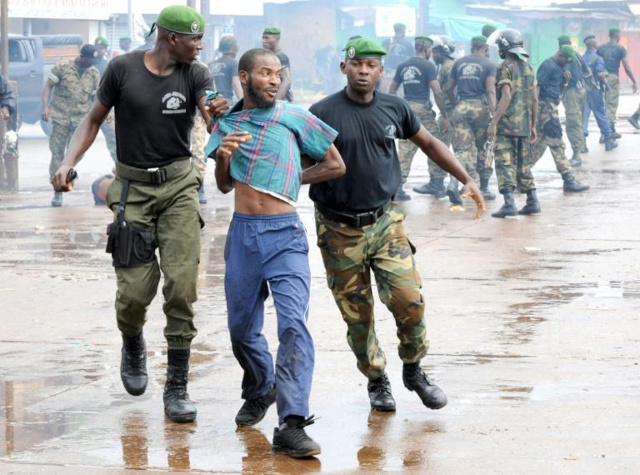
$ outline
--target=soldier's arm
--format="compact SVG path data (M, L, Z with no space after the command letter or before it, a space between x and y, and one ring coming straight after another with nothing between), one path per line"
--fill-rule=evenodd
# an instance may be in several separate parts
M41 112L41 116L42 120L46 121L50 121L49 102L51 92L55 86L55 83L51 79L47 79L43 90L42 97Z
M495 77L491 76L487 76L485 83L485 88L488 104L492 113L496 108L496 94L495 81Z
M455 103L455 91L457 84L456 80L451 76L450 76L448 80L446 93L448 94L451 105Z
M627 58L625 57L622 61L623 67L627 75L632 82L632 88L634 93L637 92L637 85L635 77L633 72L630 66Z
M56 173L53 184L56 191L70 191L70 186L66 182L68 171L78 163L83 154L87 151L94 141L99 131L102 124L112 108L102 104L101 100L95 100L89 112L80 123L74 132L71 138L63 161Z
M448 120L444 100L444 96L441 89L438 80L432 80L429 85L434 95L434 99L443 118L446 122Z
M512 97L511 90L511 85L507 83L501 85L501 97L497 107L497 109L491 122L489 128L488 133L490 139L494 139L497 133L497 125L506 112L511 102Z
M311 184L318 183L338 178L346 173L346 168L343 160L337 148L332 144L327 152L321 161L315 162L313 166L307 168L303 171L302 178L302 184Z
M198 108L201 115L207 125L207 132L211 134L212 119L216 117L220 117L228 108L228 103L221 95L212 100L209 104L205 104L207 96L203 95L198 102Z
M532 130L531 137L531 143L534 143L537 139L537 125L538 103L538 89L539 88L535 87L532 89L531 106L532 107L531 114L532 121L531 126Z
M399 88L400 84L394 79L391 84L389 88L389 94L391 94L395 95L397 92Z
M281 74L281 84L275 99L281 100L284 99L291 86L291 74L289 68L283 68Z

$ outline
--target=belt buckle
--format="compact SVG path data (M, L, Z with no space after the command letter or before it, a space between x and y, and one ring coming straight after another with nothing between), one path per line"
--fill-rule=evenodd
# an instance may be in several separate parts
M155 170L148 170L151 174L151 180L152 184L157 185L165 183L167 180L167 172L165 168L159 168Z
M375 212L374 212L368 211L370 212L359 213L355 215L358 224L357 227L361 227L370 225L374 223L377 216L375 216Z

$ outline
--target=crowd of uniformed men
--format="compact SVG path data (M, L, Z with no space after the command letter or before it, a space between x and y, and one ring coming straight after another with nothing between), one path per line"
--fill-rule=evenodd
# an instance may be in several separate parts
M102 199L114 213L107 246L117 275L116 316L122 339L121 380L131 395L144 394L147 386L146 347L142 329L162 275L168 367L163 400L166 415L175 422L193 422L198 414L187 392L191 340L198 334L193 320L199 258L205 156L215 159L215 182L222 193L235 192L234 212L225 249L225 293L233 352L244 373L241 396L245 401L236 417L237 426L257 425L276 401L280 426L274 430L273 450L295 457L319 455L321 447L304 432L314 421L308 410L314 362L314 344L308 329L310 278L306 232L295 210L301 184L310 184L318 238L329 287L347 328L347 341L367 382L371 409L393 412L396 408L374 324L372 273L381 299L396 320L403 382L430 409L441 409L448 398L419 365L429 349L420 276L403 225L406 214L398 202L409 198L402 188L418 148L429 158L430 182L413 190L462 205L464 196L473 199L481 216L487 201L496 199L489 186L494 158L499 191L505 202L493 217L539 214L540 210L532 168L549 147L567 192L581 192L589 188L576 180L572 168L582 164L589 111L594 111L606 150L616 148L615 116L619 91L618 69L621 61L636 87L617 28L610 29L610 41L598 47L594 36L585 37L586 55L579 56L566 36L560 37L558 51L533 71L519 31L486 26L480 35L470 39L470 55L455 58L456 44L447 36L417 36L413 44L404 38L405 26L396 24L396 35L381 45L369 39L353 36L345 46L341 68L347 86L306 109L293 103L289 59L279 48L280 29L265 27L261 48L250 49L237 62L238 42L230 36L220 39L219 57L206 68L199 62L205 19L189 6L165 7L149 35L157 31L156 45L122 54L107 63L105 38L83 47L79 57L53 68L43 95L43 119L52 121L50 178L56 191L52 206L62 205L62 193L73 188L73 168L103 129L115 162L115 176ZM279 347L275 366L262 331L265 300L271 291L277 311ZM562 100L566 111L566 127L573 153L571 160L566 157L558 108ZM526 193L526 204L518 210L514 192ZM432 94L440 113L439 118L430 103ZM497 66L491 57L496 51L502 62ZM638 113L629 120L638 127ZM402 86L404 99L396 97Z

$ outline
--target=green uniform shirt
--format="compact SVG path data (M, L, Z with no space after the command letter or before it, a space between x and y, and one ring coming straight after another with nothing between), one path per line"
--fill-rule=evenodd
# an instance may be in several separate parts
M505 113L498 123L497 130L498 135L529 137L531 134L531 124L532 96L536 81L534 71L530 64L524 61L511 57L507 57L499 67L496 79L497 98L499 103L502 93L502 86L506 84L510 85L512 98L510 104Z
M51 120L54 122L63 123L69 120L73 122L79 122L89 111L93 97L98 89L100 75L98 70L94 67L87 68L80 76L74 60L65 60L55 65L49 74L49 78L55 85L53 96L50 105Z
M444 101L447 114L451 113L453 109L453 105L451 104L447 90L449 78L453 67L454 62L451 58L445 57L444 61L440 66L438 77L438 81L441 89L443 93Z

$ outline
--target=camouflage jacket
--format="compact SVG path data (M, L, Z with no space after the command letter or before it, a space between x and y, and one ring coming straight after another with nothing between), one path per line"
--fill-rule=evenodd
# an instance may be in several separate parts
M496 78L497 101L501 101L503 85L508 84L511 88L511 102L505 113L498 123L497 130L498 135L529 137L531 133L532 109L532 97L536 82L534 71L530 64L515 57L508 56L499 67Z
M449 78L453 67L454 61L446 56L443 63L440 66L438 74L438 81L443 94L445 106L448 115L452 114L453 106L450 101L448 92L447 91Z
M100 73L94 66L89 68L80 75L74 60L66 60L54 65L48 77L55 85L52 99L50 105L51 121L63 123L69 120L79 122L89 111L93 98L98 88Z

